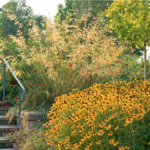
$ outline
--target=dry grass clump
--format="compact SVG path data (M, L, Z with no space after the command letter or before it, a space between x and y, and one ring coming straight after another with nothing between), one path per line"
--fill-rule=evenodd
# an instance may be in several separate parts
M124 46L123 42L119 42L119 47L116 43L116 39L111 37L106 37L105 33L109 29L103 29L99 30L100 18L101 17L97 17L94 22L91 23L88 28L84 27L82 31L77 25L83 20L84 21L91 14L87 14L85 18L85 15L80 21L76 20L76 25L72 25L73 28L71 34L68 30L69 27L67 22L64 21L60 27L56 22L54 25L54 30L51 30L52 25L51 25L49 20L43 20L43 26L46 25L46 30L42 31L45 36L45 41L46 45L41 43L42 35L38 32L40 32L34 22L33 29L29 31L30 38L29 41L30 48L24 42L22 35L21 38L10 35L10 38L13 39L13 42L17 43L20 49L18 50L22 53L17 56L22 58L21 61L16 57L12 60L9 58L13 56L6 57L6 58L10 60L10 65L12 68L16 68L19 70L13 70L16 75L20 78L24 86L28 93L27 94L23 101L22 106L23 109L32 109L41 110L45 105L49 104L47 108L49 109L57 96L65 93L69 93L73 88L78 88L80 89L88 87L94 83L97 83L98 81L102 82L106 76L113 76L113 83L115 80L115 76L120 75L123 71L122 65L118 64L112 68L108 68L107 70L103 71L100 69L105 65L111 66L116 61L118 56L121 55L124 50L129 49L128 47ZM33 75L33 71L38 70L38 75ZM8 18L13 19L15 18L8 13ZM18 27L18 36L22 34ZM38 105L42 98L43 104ZM26 105L33 103L33 107ZM81 44L80 42L81 38L84 42ZM91 63L87 58L91 57ZM0 57L4 57L2 53ZM16 23L17 21L16 17L15 19ZM68 56L71 59L67 59ZM2 43L5 41L1 41ZM97 72L95 73L95 69Z

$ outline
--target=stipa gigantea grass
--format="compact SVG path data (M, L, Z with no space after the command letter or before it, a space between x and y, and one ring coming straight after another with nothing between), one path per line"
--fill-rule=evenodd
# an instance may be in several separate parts
M22 53L18 56L22 57L22 63L24 59L27 64L28 64L29 68L24 68L18 60L17 62L17 58L13 59L11 66L19 67L18 75L22 80L26 87L27 91L32 91L31 93L33 98L32 99L36 105L41 98L44 100L48 92L50 96L45 103L50 103L50 106L54 100L56 96L64 93L69 92L74 88L78 87L80 90L84 85L84 89L87 85L89 86L98 81L100 77L104 77L104 73L100 70L97 71L98 77L93 80L89 79L88 80L91 80L90 83L86 82L88 77L84 77L88 74L88 75L96 76L94 72L98 67L102 67L105 63L104 58L107 58L109 65L110 65L116 61L118 56L123 52L123 46L117 47L115 43L115 39L109 38L104 40L105 36L103 31L97 31L96 27L99 22L98 20L93 23L93 28L88 28L81 32L77 25L73 27L75 28L69 36L67 31L68 27L64 22L62 27L58 29L54 28L52 35L47 34L46 37L47 47L45 47L39 42L41 38L38 32L38 28L34 25L32 30L30 30L30 34L36 33L31 36L35 42L35 46L32 47L28 55L24 55L26 50L22 50ZM10 36L22 49L26 48L25 43L17 37ZM85 37L88 35L88 37L85 44L81 44L78 42L80 38ZM38 70L38 74L36 74L35 80L30 70L34 67L35 70ZM48 20L46 20L46 33L49 33L50 25ZM87 64L86 60L88 56L92 56L92 63L88 65ZM71 58L67 61L65 53L68 53L68 45L72 49L67 56ZM106 73L111 76L111 72L114 72L114 69L110 69ZM47 89L43 88L43 86L37 86L43 83L46 85ZM76 77L77 71L82 76ZM114 58L113 59L108 55L112 54ZM38 50L37 43L40 47L40 51ZM68 38L68 42L64 42L66 38ZM49 43L52 43L52 47L49 47ZM48 73L44 73L44 69L46 69ZM34 107L38 110L41 109L36 106ZM60 31L63 27L65 30L61 32ZM61 56L65 56L65 59L62 59ZM64 72L61 70L66 70L69 72ZM46 49L45 53L41 52ZM22 73L21 66L24 70ZM64 85L65 89L61 90ZM93 40L93 44L89 43ZM58 72L55 68L59 68ZM100 49L97 53L97 49L100 48ZM81 66L81 61L84 66ZM121 67L119 71L122 71ZM40 89L43 92L39 92ZM9 18L12 17L8 15ZM45 31L42 33L45 34ZM80 55L80 57L76 57ZM85 40L85 38L82 39ZM49 60L52 59L52 61Z

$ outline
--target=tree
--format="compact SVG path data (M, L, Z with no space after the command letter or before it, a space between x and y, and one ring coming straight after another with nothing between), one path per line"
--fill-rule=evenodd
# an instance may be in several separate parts
M0 15L1 15L0 19L1 23L0 28L1 29L4 31L3 34L4 36L8 36L8 34L13 34L13 35L17 32L17 28L14 24L14 21L9 20L7 17L6 12L5 13L6 8L9 8L5 6L7 5L4 5L2 9L2 13ZM11 1L11 7L12 9L16 9L17 5L17 3L16 2L12 3ZM10 8L10 5L9 6Z
M60 20L57 22L60 24L62 24L62 21L66 19L66 14L64 8L62 4L59 4L58 7L58 13L57 13L55 17L54 15L54 22L56 22L56 19L60 13Z
M130 40L131 41L137 46L135 47L142 47L142 44L144 44L144 80L148 79L147 78L146 72L147 74L146 62L146 42L148 39L148 34L150 31L149 27L150 23L150 17L149 0L131 1L132 0L124 1L126 0L122 0L120 1L114 1L110 7L105 12L105 16L108 17L112 18L107 25L110 29L115 29L116 33L120 36L117 37L122 38L124 38L126 43L128 43L130 46L131 44ZM138 6L136 5L139 4Z
M26 0L22 0L14 1L16 0L12 0L6 4L2 7L2 13L0 15L0 20L1 22L0 29L4 30L3 35L4 36L12 35L16 36L18 28L18 25L15 25L15 20L11 20L7 17L7 13L8 14L14 14L17 18L19 22L23 24L23 27L20 29L23 34L24 38L26 39L26 43L29 38L28 31L29 27L31 29L33 25L32 22L30 26L28 24L30 19L32 19L33 15L32 9L26 5ZM8 8L11 11L8 13Z
M91 15L88 19L86 23L86 28L87 28L89 24L93 21L94 21L94 17L96 17L98 12L103 11L106 9L107 9L108 6L106 6L107 2L108 2L109 5L113 2L113 0L109 1L98 1L89 0L85 1L77 0L65 0L65 7L61 4L58 5L58 12L54 18L54 22L56 22L62 25L62 21L68 21L67 17L70 15L71 15L72 21L69 21L68 25L76 25L75 19L81 19L81 18L83 14L87 14L89 11L91 14ZM84 24L83 20L79 25L80 29L82 29L83 31ZM56 20L56 18L57 20L60 13L60 18L57 22ZM68 29L71 30L74 28L72 27ZM92 8L90 12L89 9L89 8Z
M65 6L64 8L62 4L59 4L58 7L58 12L54 18L55 18L55 22L60 12L60 18L59 23L61 24L63 20L66 20L66 17L70 15L71 15L73 19L74 18L72 21L72 22L69 23L70 25L75 23L75 17L77 19L81 19L81 18L83 14L87 14L89 11L88 9L91 7L93 9L89 12L91 12L92 16L88 18L86 25L86 28L90 22L92 22L94 17L96 17L98 12L103 11L106 9L107 9L108 6L106 6L107 2L109 5L113 2L113 0L109 1L97 1L89 0L85 1L79 0L65 0ZM83 21L80 26L81 29L83 29L84 23L83 25ZM75 13L77 14L74 14Z

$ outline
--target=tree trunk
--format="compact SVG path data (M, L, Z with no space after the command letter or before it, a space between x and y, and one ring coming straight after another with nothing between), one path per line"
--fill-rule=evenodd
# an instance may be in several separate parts
M148 79L147 78L147 74L146 76L147 71L147 67L145 66L147 66L146 57L146 43L148 34L146 32L146 35L144 35L144 80ZM146 15L144 12L144 22L145 24L145 19ZM144 6L145 6L145 5L144 4Z
M146 38L144 41L144 80L148 79L147 78L147 74L146 76L147 70L146 63L147 65L146 58Z

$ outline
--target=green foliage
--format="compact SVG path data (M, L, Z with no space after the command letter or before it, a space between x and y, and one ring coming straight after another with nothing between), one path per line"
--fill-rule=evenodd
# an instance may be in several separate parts
M28 33L28 29L31 29L33 25L34 24L30 25L27 24L29 24L29 20L32 19L33 15L33 13L31 7L29 7L25 4L26 2L26 0L17 1L13 0L12 0L6 4L2 7L2 11L1 11L2 13L0 15L0 20L1 24L0 25L0 29L4 30L3 36L5 37L6 35L8 38L8 35L12 35L16 36L17 33L18 25L14 25L15 21L14 20L10 20L8 19L6 14L8 14L7 11L8 8L11 12L12 13L8 13L11 14L15 14L17 16L19 23L22 23L23 25L24 26L20 29L23 34L23 35L26 40L26 44L29 37L30 36L26 33Z
M117 34L120 35L117 37L122 38L124 38L126 43L129 45L136 46L137 48L137 46L141 48L144 43L144 53L146 52L146 46L148 38L149 32L150 32L149 25L150 12L149 5L146 0L143 0L139 2L129 0L128 2L126 1L114 1L110 7L102 14L105 14L106 17L113 17L106 26L110 28L111 29L115 29ZM146 59L146 58L144 54L144 62L145 62L144 67L144 77L146 80L147 76ZM133 42L136 45L132 45ZM138 49L136 52L140 53L139 52ZM146 13L146 17L145 15ZM131 42L132 40L132 44Z
M9 71L8 73L6 69L5 72L5 99L9 105L13 103L13 105L15 101L14 100L15 97L19 97L19 84L15 80L13 76ZM0 93L2 93L0 96L0 100L3 100L3 79L1 79L0 82ZM1 72L1 76L3 77L3 67L0 68ZM12 84L11 81L15 82Z
M35 19L37 27L38 25L39 30L45 30L46 28L41 26L43 25L41 24L43 20L45 17L42 15L36 15L32 17L34 18L32 19Z
M4 57L9 56L18 56L21 52L18 51L18 46L15 42L14 43L12 39L8 39L8 41L4 44L5 46L6 47L2 49L1 53ZM21 57L18 57L19 60L21 60Z
M71 0L65 0L65 6L64 8L62 4L59 4L58 7L58 12L55 17L55 21L53 22L56 22L56 17L57 19L59 12L60 14L60 18L59 22L61 25L62 21L66 20L67 16L71 15L72 16L70 17L74 19L70 22L69 21L69 25L71 25L75 24L75 19L80 19L83 14L83 13L86 14L89 12L88 8L90 7L93 9L90 12L92 15L90 18L89 16L86 24L86 28L87 28L89 23L91 23L94 19L94 17L96 17L98 13L98 12L103 11L106 9L107 9L108 6L106 6L107 2L109 5L114 1L93 1L89 0L85 1ZM84 24L85 23L81 22L79 27L81 28L79 29L83 29Z
M134 50L133 54L139 57L143 55L142 51L143 52L144 52L144 48L143 47L137 48L135 44L133 42L132 44L132 48L136 49Z

